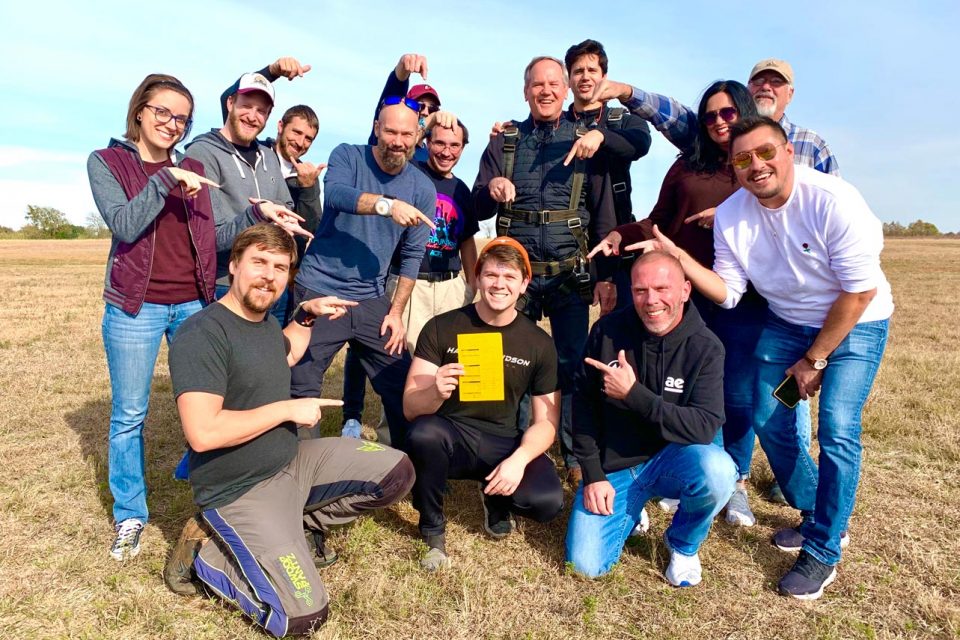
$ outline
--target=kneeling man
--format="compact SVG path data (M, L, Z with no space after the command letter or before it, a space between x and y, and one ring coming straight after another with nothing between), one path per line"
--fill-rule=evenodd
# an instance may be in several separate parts
M710 444L723 421L723 347L714 334L709 331L689 298L691 287L678 260L665 252L651 252L638 257L631 270L633 305L604 316L594 325L588 340L584 362L574 381L574 449L585 475L574 502L566 539L567 559L578 573L593 577L607 573L618 560L627 537L640 519L644 504L653 496L679 499L679 508L664 536L671 557L665 576L674 587L691 587L701 582L701 566L697 553L713 521L733 493L738 475L732 459L718 446Z
M403 406L405 417L413 422L406 447L416 471L412 505L420 512L419 529L430 550L420 563L430 572L450 565L445 549L443 499L447 478L481 480L485 530L496 539L507 536L514 528L512 513L543 522L553 519L563 506L562 488L553 463L545 454L555 439L559 415L559 400L556 351L551 337L514 308L530 281L532 270L526 250L512 238L500 237L487 243L476 262L479 302L434 317L422 329L404 391ZM532 397L533 419L524 433L516 425L518 403L529 388Z
M343 404L339 401L310 398L289 399L290 369L309 346L310 326L318 314L340 319L354 303L329 296L306 301L284 332L268 311L286 289L290 266L297 259L294 240L277 226L259 224L247 229L236 237L229 260L230 288L225 296L185 321L171 347L169 359L174 394L189 449L189 477L200 513L187 523L163 573L168 587L180 594L196 593L199 585L234 604L275 637L307 632L325 622L329 600L302 531L304 526L315 531L356 518L360 513L392 504L406 494L413 482L413 466L403 453L377 444L339 437L298 441L297 427L312 427L320 420L322 407Z

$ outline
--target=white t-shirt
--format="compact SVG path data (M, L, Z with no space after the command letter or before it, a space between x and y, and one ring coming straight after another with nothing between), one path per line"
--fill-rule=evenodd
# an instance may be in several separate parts
M822 327L828 313L841 291L855 293L877 289L877 293L858 322L876 321L889 318L894 308L890 287L880 267L880 255L883 245L882 224L874 215L856 188L839 178L802 166L795 166L794 188L787 202L781 208L769 209L761 205L756 197L745 189L738 190L717 208L714 230L715 256L714 270L726 282L728 293L722 307L733 308L746 290L748 280L768 300L771 310L785 321L802 326Z

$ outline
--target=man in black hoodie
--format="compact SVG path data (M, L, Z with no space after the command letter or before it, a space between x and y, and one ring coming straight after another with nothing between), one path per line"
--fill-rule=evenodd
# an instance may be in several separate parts
M723 449L711 443L723 420L723 347L715 335L708 330L689 298L692 283L685 279L679 261L664 252L651 252L638 257L631 271L633 305L600 318L589 335L584 363L576 374L573 403L574 421L574 450L583 471L583 482L577 491L567 533L566 555L576 571L592 578L604 574L614 565L647 500L654 496L680 499L679 508L664 536L671 558L664 576L673 586L688 587L701 582L701 567L697 553L714 519L733 493L737 476L735 464Z

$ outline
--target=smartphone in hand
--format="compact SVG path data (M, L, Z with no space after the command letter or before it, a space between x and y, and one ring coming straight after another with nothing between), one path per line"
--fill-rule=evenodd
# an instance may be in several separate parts
M798 383L793 375L788 375L773 392L772 395L786 407L792 409L800 402L801 398Z

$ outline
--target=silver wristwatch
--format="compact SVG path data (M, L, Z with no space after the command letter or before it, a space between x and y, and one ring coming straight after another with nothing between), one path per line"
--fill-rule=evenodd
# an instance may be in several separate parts
M381 196L376 200L374 209L378 215L387 217L391 216L394 200Z

